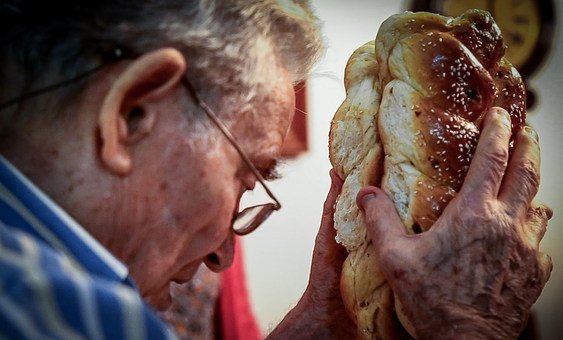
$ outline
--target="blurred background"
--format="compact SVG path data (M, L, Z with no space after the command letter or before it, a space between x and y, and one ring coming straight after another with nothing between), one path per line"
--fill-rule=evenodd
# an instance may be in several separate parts
M314 241L321 215L323 203L329 188L328 134L331 118L346 96L343 84L344 70L348 58L357 47L374 38L380 24L389 16L412 7L410 2L391 0L317 0L313 0L318 15L324 23L324 33L327 45L326 55L317 66L307 85L306 105L307 139L307 150L288 160L281 170L283 179L271 183L273 191L282 203L283 209L273 215L263 227L243 239L245 264L252 307L265 334L275 326L299 299L307 284ZM535 104L528 116L528 122L538 131L542 152L542 181L538 198L553 207L554 214L542 244L543 250L552 256L554 267L551 278L534 308L542 339L559 339L563 334L563 113L563 72L559 63L563 60L563 38L559 22L562 16L563 0L553 0L555 28L549 37L553 42L545 57L535 60L538 66L528 78L528 85L536 94ZM544 0L526 1L496 0L502 8L516 8L519 3L544 3ZM466 1L476 3L480 1Z

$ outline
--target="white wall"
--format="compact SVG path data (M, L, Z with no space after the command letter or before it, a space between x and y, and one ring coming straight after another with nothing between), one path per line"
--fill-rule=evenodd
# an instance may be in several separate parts
M246 264L250 291L254 308L260 323L265 331L275 326L298 300L306 286L315 236L319 224L323 203L329 187L328 173L330 168L327 148L329 127L332 116L345 97L342 78L346 62L351 53L362 44L373 39L381 22L390 15L404 9L404 4L394 0L371 1L367 0L320 0L315 2L317 13L324 22L324 32L328 45L326 56L318 66L309 84L309 121L310 151L295 160L289 161L282 171L284 179L272 183L272 189L279 197L284 207L273 215L266 225L244 239ZM563 60L563 35L557 32L555 48L548 62L533 80L532 85L539 93L540 104L536 112L530 114L529 121L539 132L543 158L542 171L542 182L539 197L553 208L555 213L543 242L543 249L553 257L554 269L551 278L535 307L544 340L558 338L563 332L563 193L563 99L563 74L557 62ZM559 7L556 17L561 18L563 13Z

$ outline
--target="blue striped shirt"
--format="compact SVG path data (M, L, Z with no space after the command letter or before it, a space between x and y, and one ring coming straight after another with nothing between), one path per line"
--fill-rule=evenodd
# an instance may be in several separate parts
M127 268L94 239L74 220L27 179L5 159L0 155L0 339L159 339L176 338L170 330L143 301L129 277Z

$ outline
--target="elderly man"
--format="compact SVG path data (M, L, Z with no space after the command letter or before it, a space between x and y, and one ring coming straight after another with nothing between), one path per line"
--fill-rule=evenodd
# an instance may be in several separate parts
M0 3L2 33L0 104L0 336L11 338L156 338L173 336L143 300L159 310L169 304L169 282L187 282L202 262L216 272L229 267L233 257L233 235L250 233L281 205L266 187L293 115L294 102L292 84L304 78L320 52L319 26L306 1L112 1L52 2L8 0ZM533 278L527 293L518 296L478 295L476 287L464 285L463 294L447 296L449 286L467 278L438 270L430 261L453 261L468 254L462 249L424 247L425 238L409 239L397 233L399 223L388 199L377 188L365 188L359 197L374 240L384 252L381 260L398 295L407 297L405 305L420 321L420 335L431 334L432 330L457 335L512 336L520 330L549 273L539 270L535 249L517 237L527 218L525 212L538 186L538 145L528 129L518 136L513 161L506 166L508 137L502 113L491 113L464 193L440 221L442 234L450 228L469 228L486 225L489 230L503 230L472 245L483 255L493 241L507 249L490 262L479 282L493 281L515 251L519 251L528 265L511 269L510 274ZM273 332L270 337L291 338L340 337L351 329L337 288L343 251L334 241L331 214L342 181L334 176L314 254L310 283L300 302ZM239 212L239 199L259 182L269 192L273 202ZM492 301L501 301L511 320L487 322ZM425 275L433 275L432 287L418 289L419 299L408 299L408 290ZM493 193L501 185L512 189L513 199L499 205ZM451 298L450 308L429 311L427 302L436 297ZM466 204L488 212L486 216L464 213L459 208ZM545 212L535 233L542 235L547 217Z

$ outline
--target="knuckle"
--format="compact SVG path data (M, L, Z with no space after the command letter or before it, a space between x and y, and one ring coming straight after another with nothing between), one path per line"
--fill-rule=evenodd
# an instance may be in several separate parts
M479 171L477 173L485 174L489 173L494 174L494 178L498 177L505 172L508 163L509 153L508 148L490 147L480 155L479 160L474 166L477 166Z
M542 204L537 205L533 204L527 210L526 220L530 223L533 223L546 225L553 215L553 210L549 206Z
M460 211L460 221L468 233L472 234L477 238L482 237L489 240L498 240L506 236L507 232L510 228L506 227L507 222L497 201L489 200L485 200L480 202L473 202L464 206L466 207Z
M520 182L527 186L531 191L536 191L540 184L540 174L536 162L530 159L526 159L526 160L520 163L518 167L517 171L521 180Z
M464 219L484 221L488 221L494 219L497 212L499 208L497 202L493 200L489 199L475 199L466 197L461 203L459 211L460 216Z
M499 251L512 247L518 239L517 232L518 228L515 227L516 221L507 214L501 204L496 201L489 200L482 203L474 209L465 209L463 215L463 223L467 233L471 233L474 240L480 239L481 244Z
M553 216L553 209L550 207L546 205L542 207L542 212L546 219L546 220L550 220Z
M509 158L509 153L508 148L503 147L498 149L498 147L491 150L490 151L487 158L490 166L494 168L501 168L503 171L505 167L506 167L508 158Z

